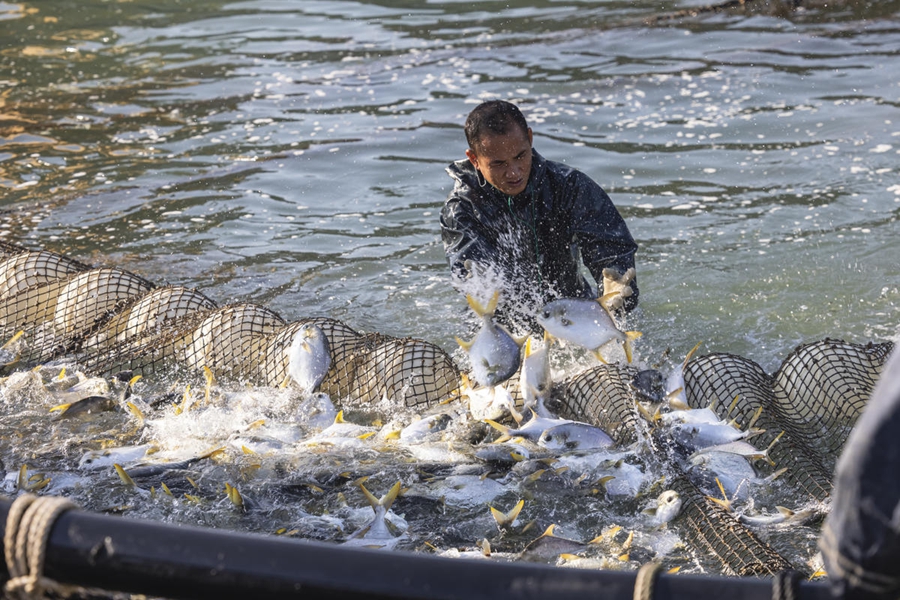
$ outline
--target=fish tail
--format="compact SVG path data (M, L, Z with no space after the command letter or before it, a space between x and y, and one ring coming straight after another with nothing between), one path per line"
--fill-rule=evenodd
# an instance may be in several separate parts
M479 317L492 316L495 312L498 304L500 292L498 289L488 301L487 304L483 305L473 296L469 294L466 295L467 302L472 309Z
M497 430L503 435L494 442L501 443L506 441L512 438L510 432L510 428L491 419L487 419L484 421Z
M505 513L493 507L490 508L491 513L500 528L511 526L518 516L524 505L524 499L520 499L516 505L509 511Z
M626 356L627 361L630 365L633 357L632 346L633 341L641 337L643 333L636 331L625 331L624 349Z

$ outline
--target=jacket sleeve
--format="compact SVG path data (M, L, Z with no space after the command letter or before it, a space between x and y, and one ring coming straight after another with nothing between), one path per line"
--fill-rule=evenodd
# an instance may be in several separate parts
M487 261L497 253L493 249L489 237L484 234L484 228L477 220L471 202L461 198L452 193L443 206L440 219L442 239L446 255L450 266L452 279L456 282L469 276L469 269L466 265L468 260L476 263Z
M624 220L604 190L590 178L577 171L570 184L574 186L573 191L572 220L575 240L580 250L583 261L600 287L601 296L603 278L602 273L605 268L614 268L622 273L635 266L635 254L637 246ZM634 294L625 300L624 308L629 311L637 306L639 292L636 278L630 283Z

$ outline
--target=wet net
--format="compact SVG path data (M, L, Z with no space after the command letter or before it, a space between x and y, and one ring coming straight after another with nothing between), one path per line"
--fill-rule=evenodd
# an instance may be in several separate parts
M383 401L418 409L435 406L459 392L461 370L442 348L423 340L359 332L337 320L320 317L289 322L260 305L240 303L221 307L199 291L177 286L158 286L132 273L112 268L95 268L58 254L0 242L0 338L8 341L0 353L2 368L46 362L63 357L73 357L86 371L105 376L127 371L143 375L168 371L200 377L206 368L215 376L263 386L280 386L288 383L288 349L303 324L316 323L328 341L332 364L319 388L336 400ZM767 448L773 467L760 467L765 473L785 468L784 479L813 500L829 498L835 461L872 390L893 344L858 345L826 340L797 347L773 376L749 359L727 354L711 354L691 360L684 369L686 399L693 408L712 406L718 415L746 429L751 423L765 431L753 440L758 447ZM621 445L644 442L662 463L671 457L653 436L655 425L639 407L646 398L635 385L641 374L631 366L599 365L556 385L553 409L563 417L589 422L606 430ZM792 565L723 508L710 501L685 468L673 463L671 487L680 493L684 506L675 524L694 552L716 562L724 573L739 574L776 574Z
M319 389L336 398L353 398L364 402L386 398L410 407L429 407L450 397L459 387L459 372L451 357L436 345L421 340L359 333L337 320L315 317L289 323L267 308L247 302L221 307L198 291L178 286L159 287L132 273L112 268L94 268L49 251L34 251L4 242L0 248L0 336L4 340L17 339L17 360L21 363L43 363L65 356L73 357L89 372L108 376L125 370L142 375L169 371L199 377L206 367L214 376L264 386L281 386L287 382L288 349L298 329L307 321L317 324L328 340L333 363Z

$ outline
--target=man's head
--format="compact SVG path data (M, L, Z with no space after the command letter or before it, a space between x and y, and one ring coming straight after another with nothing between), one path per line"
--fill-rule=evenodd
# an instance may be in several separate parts
M466 151L466 156L472 164L483 176L487 182L505 194L515 196L526 189L531 171L533 134L520 110L513 104L500 100L494 100L481 103L469 114L465 126L465 132L469 147Z

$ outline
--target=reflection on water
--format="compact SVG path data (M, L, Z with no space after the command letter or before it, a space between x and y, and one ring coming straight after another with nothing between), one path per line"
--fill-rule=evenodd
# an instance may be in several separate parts
M897 332L898 275L896 221L900 207L897 160L900 149L900 2L852 2L787 11L777 2L751 3L748 8L656 19L699 4L687 1L669 6L624 2L501 3L218 1L0 3L0 181L4 238L61 252L94 264L120 266L160 283L194 286L221 304L238 300L262 303L289 320L327 314L358 329L431 340L450 350L472 324L463 298L450 288L437 219L450 182L442 169L464 153L462 123L475 102L493 96L518 101L535 130L535 145L544 156L571 164L591 175L609 192L638 240L642 306L627 325L644 333L636 353L641 364L654 365L703 341L705 350L739 353L772 370L796 344L832 336L859 343L889 338Z

